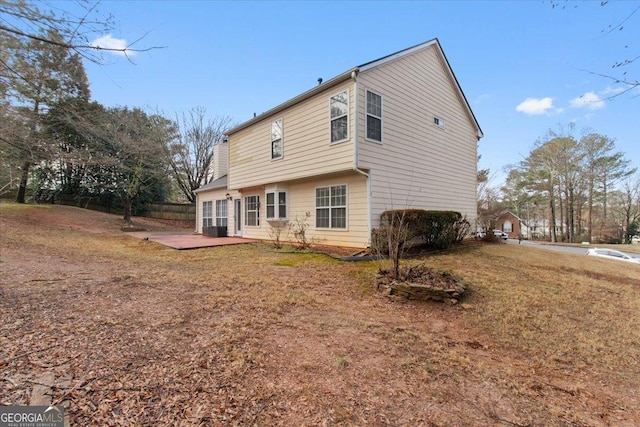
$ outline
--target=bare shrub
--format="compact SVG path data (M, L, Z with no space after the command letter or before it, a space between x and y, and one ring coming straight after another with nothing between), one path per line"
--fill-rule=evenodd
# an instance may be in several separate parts
M275 249L281 249L283 246L281 239L282 233L285 229L284 224L278 220L277 222L271 223L268 230L268 234L269 238Z
M391 267L390 271L393 278L398 280L400 273L400 261L406 252L406 245L409 235L409 228L406 219L406 210L395 210L393 211L388 211L387 215L383 216L380 228L374 231L372 238L372 243L373 249L380 261L379 270L382 271L388 270L383 266L383 260L387 255L391 263Z
M305 249L310 246L310 242L307 237L306 232L309 227L308 221L311 216L311 212L306 211L303 217L301 217L296 215L295 219L289 224L289 230L292 232L297 243L297 249Z

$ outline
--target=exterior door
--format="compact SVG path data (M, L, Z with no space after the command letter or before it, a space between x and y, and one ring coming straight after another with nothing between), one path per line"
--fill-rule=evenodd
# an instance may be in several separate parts
M235 199L234 202L234 235L239 236L243 235L242 234L242 208L241 199Z

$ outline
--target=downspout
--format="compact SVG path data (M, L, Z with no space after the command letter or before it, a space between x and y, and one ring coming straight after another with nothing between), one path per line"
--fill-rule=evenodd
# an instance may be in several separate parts
M354 150L353 161L353 171L365 176L367 192L367 217L368 241L370 247L371 241L372 226L371 215L372 210L371 205L371 180L369 174L359 168L359 105L358 74L359 70L355 70L350 74L354 82L355 100L355 120L354 141L353 146Z

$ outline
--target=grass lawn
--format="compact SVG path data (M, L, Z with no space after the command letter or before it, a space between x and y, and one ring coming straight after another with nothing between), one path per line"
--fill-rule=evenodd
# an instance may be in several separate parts
M324 255L276 252L267 243L179 251L123 234L118 216L60 206L0 204L0 405L29 404L34 386L45 373L54 373L53 403L65 402L72 425L274 425L597 426L640 425L640 266L590 257L504 244L474 246L406 261L452 271L466 280L470 290L462 305L391 301L374 290L375 262L343 263ZM139 227L167 229L167 224L137 219Z

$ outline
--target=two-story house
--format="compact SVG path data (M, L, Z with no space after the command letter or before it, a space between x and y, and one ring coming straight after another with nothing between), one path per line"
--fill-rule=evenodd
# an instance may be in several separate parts
M228 142L219 146L215 180L197 190L197 231L201 232L203 225L227 226L229 235L269 240L274 228L281 227L283 240L294 240L292 235L287 235L287 225L307 217L307 238L318 244L363 247L369 246L372 229L378 226L380 214L385 210L410 208L459 211L474 224L476 215L477 144L482 132L437 39L429 41L353 68L228 131Z

